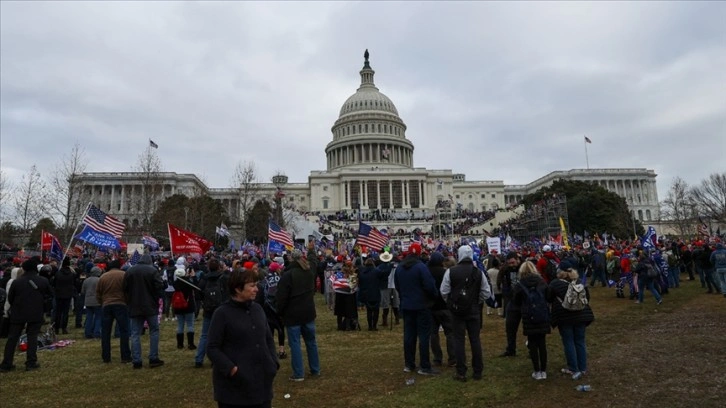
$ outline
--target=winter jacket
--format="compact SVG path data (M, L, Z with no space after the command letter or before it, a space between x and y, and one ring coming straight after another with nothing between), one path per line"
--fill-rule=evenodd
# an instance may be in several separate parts
M53 282L56 299L68 299L73 298L76 293L76 288L75 284L76 280L76 273L69 267L62 267L55 275Z
M174 314L179 315L187 314L195 312L196 308L195 294L196 290L189 284L191 279L190 277L177 277L174 281L173 285L176 291L181 291L187 301L187 307L184 309L173 308Z
M204 276L200 279L199 284L200 291L198 293L198 301L203 303L204 299L204 294L206 286L211 282L215 282L220 279L222 279L219 283L220 290L226 295L222 296L226 299L230 298L229 297L228 282L228 276L225 271L215 270L204 274ZM209 310L203 309L203 317L207 318L211 318L215 309Z
M440 288L443 280L446 269L443 265L437 262L429 262L428 267L429 271L433 277L437 288ZM432 307L432 310L446 310L447 308L446 302L440 294L436 298Z
M52 297L53 293L49 281L45 278L38 275L37 271L32 271L25 270L22 276L14 280L7 295L7 299L11 305L9 321L13 323L38 323L43 321L44 315L44 303L46 298Z
M376 308L380 306L381 298L381 293L380 288L381 282L387 282L387 277L383 271L373 266L364 266L358 274L359 296L358 301L370 307Z
M276 308L279 315L283 320L285 326L294 326L306 324L312 322L316 317L316 312L314 300L316 272L316 267L310 264L307 269L303 269L299 262L293 260L288 263L289 268L284 271L279 282L276 297ZM312 259L309 254L308 259ZM312 256L315 256L314 251Z
M164 288L162 280L157 270L152 264L152 260L150 254L144 254L136 265L132 266L126 273L123 284L124 293L126 297L130 317L145 317L157 315L159 307L158 301L162 295L163 288Z
M397 266L394 278L395 287L399 294L400 300L400 309L405 310L420 310L427 309L432 307L436 298L439 296L439 292L435 285L435 281L428 269L420 260L416 255L409 255Z
M577 311L573 311L563 308L561 304L569 287L569 282L561 279L555 279L550 284L547 300L552 304L551 313L551 327L577 325L583 324L588 325L594 320L594 315L589 305L586 305L585 309ZM586 296L589 302L590 296L589 291L585 285Z
M100 279L99 275L93 275L86 278L83 283L81 290L81 294L84 296L85 300L84 305L87 307L97 307L101 305L96 298L96 291L97 285Z
M207 355L212 362L214 399L221 403L239 405L258 405L273 399L273 381L279 368L276 347L262 307L253 301L241 302L231 300L218 307L212 317L208 334ZM239 367L234 376L230 374L234 366Z
M119 269L111 269L105 273L100 277L95 290L97 302L103 306L112 305L126 305L126 298L123 289L123 285L125 274L127 273Z
M536 286L536 289L542 293L546 299L548 298L549 288L543 278L537 275L529 275L519 282L514 288L512 303L521 309L527 295L522 285L528 288ZM542 334L547 334L551 332L551 326L550 322L534 323L527 319L522 318L523 334L525 335Z

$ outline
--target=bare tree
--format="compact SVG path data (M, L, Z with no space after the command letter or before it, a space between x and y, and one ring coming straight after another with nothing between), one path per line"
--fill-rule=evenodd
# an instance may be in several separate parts
M36 166L32 165L28 173L23 175L19 184L14 192L14 200L17 225L25 232L29 231L39 220L45 216L47 210L46 205L48 201L46 197L47 191L46 187Z
M0 169L0 222L4 220L4 214L7 208L6 202L5 198L7 197L7 192L12 189L12 187L6 177L1 168Z
M259 194L260 186L255 163L246 161L244 162L238 162L231 182L232 188L238 189L239 210L240 212L238 220L233 220L244 225L247 217L252 209L256 200L259 199L258 194Z
M81 197L83 194L83 189L77 181L78 176L85 172L87 165L85 150L77 141L72 147L68 155L64 155L61 160L52 171L48 179L49 189L49 208L51 212L50 216L54 223L65 230L69 235L71 229L78 224L85 208L85 200ZM71 237L66 236L66 241Z
M720 223L726 222L726 172L720 174L716 173L711 174L707 179L702 180L700 185L695 186L691 189L691 193L693 200L699 211L699 213L707 217Z
M142 228L147 228L150 224L151 219L158 205L163 197L163 179L161 161L155 150L149 145L144 152L139 155L137 163L133 170L140 173L140 178L142 190L136 201L136 210L140 216Z
M693 216L693 203L688 184L679 177L675 177L666 195L666 197L661 204L663 218L673 222L678 229L681 236L687 236L690 232L691 220Z

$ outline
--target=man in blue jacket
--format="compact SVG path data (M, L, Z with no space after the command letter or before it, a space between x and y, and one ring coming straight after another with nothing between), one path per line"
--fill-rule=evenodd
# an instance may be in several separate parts
M723 244L720 243L716 245L716 250L711 253L710 258L710 262L714 269L716 274L715 279L720 285L721 292L726 298L726 250Z
M402 312L404 321L404 357L405 363L404 372L410 372L416 369L415 360L417 337L419 342L420 368L417 372L422 375L434 375L439 374L438 370L432 368L429 355L430 335L432 320L430 308L438 294L434 279L427 267L419 258L423 250L419 243L412 243L409 249L409 253L397 267L394 277L395 287L400 297L400 308Z

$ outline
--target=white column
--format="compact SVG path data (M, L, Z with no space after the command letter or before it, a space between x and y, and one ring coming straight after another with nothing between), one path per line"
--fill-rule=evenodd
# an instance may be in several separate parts
M373 156L373 148L372 143L369 143L368 146L369 156L368 154L369 160L369 162L373 162L374 161Z
M126 210L125 207L125 187L122 183L121 188L121 208L120 213L123 214L124 214Z
M349 208L352 206L351 199L351 195L350 182L346 181L345 183L346 193L346 207Z
M361 198L363 205L368 206L367 187L367 181L363 180L361 182L361 189L363 190L361 194L362 198Z
M377 196L376 208L380 208L381 207L380 186L380 180L376 180L376 185L377 191L376 198Z
M111 187L111 213L116 213L115 192L115 185L112 184L110 187Z
M389 188L389 208L390 208L394 207L393 198L393 182L392 180L388 180Z

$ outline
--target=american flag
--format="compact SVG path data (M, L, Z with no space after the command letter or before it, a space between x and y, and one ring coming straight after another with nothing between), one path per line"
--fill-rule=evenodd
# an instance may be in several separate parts
M273 221L270 219L268 229L268 235L270 240L274 240L287 247L293 247L294 245L292 239L288 233Z
M710 235L709 228L707 224L699 217L698 234L704 236L709 237Z
M136 265L139 261L141 257L141 254L137 251L139 250L134 250L134 252L132 256L129 260L129 264L132 266Z
M358 235L356 240L356 244L360 245L364 245L373 249L379 251L389 243L389 237L381 232L375 228L360 221Z
M83 222L89 227L96 231L105 232L110 234L118 238L122 235L125 229L125 224L113 217L104 213L103 211L91 204L86 215L83 219Z

